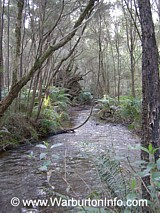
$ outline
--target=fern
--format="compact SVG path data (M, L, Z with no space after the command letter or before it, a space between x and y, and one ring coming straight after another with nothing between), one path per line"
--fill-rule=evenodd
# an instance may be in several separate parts
M129 191L129 188L128 188L125 180L122 174L120 164L118 161L114 160L110 160L110 157L106 155L103 155L98 161L98 165L97 163L99 173L101 178L107 185L109 189L112 196L123 200L127 195Z
M82 90L77 98L78 102L80 102L82 104L91 104L91 102L93 98L92 94L91 93L91 92L83 90Z
M105 182L113 200L116 196L119 200L125 201L128 199L138 199L138 197L140 198L137 193L135 193L131 186L130 181L132 180L127 180L127 177L124 178L121 167L120 162L114 159L108 154L109 153L105 154L98 159L96 164L97 164L99 174L103 182L104 181ZM128 212L139 213L141 208L140 206L135 207L135 206L130 207L124 206L119 207L117 206L118 211L122 213L123 212Z

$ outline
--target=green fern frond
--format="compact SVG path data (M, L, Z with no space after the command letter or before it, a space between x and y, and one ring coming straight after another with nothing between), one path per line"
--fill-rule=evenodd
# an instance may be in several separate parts
M109 156L105 155L103 155L98 161L98 165L97 163L99 174L102 179L107 185L109 189L111 194L113 197L117 197L121 199L127 198L126 197L128 193L129 188L128 188L125 180L122 174L120 164L119 162L115 160L111 160Z

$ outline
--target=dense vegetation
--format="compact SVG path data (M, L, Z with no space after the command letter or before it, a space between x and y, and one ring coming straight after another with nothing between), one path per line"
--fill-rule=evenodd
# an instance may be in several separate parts
M0 148L4 149L22 142L36 140L40 137L55 134L57 130L62 129L64 124L69 118L69 106L74 106L80 104L91 104L93 99L97 101L100 108L97 117L115 122L124 122L132 129L141 130L141 173L142 191L142 197L151 200L154 204L152 209L157 210L159 183L159 139L160 135L159 126L160 110L159 87L160 83L159 79L160 9L160 1L138 0L122 0L104 1L90 0L86 1L66 0L57 1L47 0L12 0L0 0L0 7L0 131ZM102 165L98 165L103 179L107 181L102 170L113 163L106 158L102 158ZM134 180L132 186L134 192Z

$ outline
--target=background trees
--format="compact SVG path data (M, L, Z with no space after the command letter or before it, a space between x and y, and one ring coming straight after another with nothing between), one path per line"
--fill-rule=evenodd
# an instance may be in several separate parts
M56 85L68 87L67 83L74 73L86 76L81 83L85 89L89 90L97 97L101 97L105 94L119 98L120 95L132 94L134 96L138 95L141 82L140 78L141 74L140 69L141 51L141 47L139 35L137 31L139 25L134 2L130 0L126 5L125 1L106 2L90 1L86 2L82 1L54 1L46 0L44 1L1 1L1 17L4 17L4 25L1 26L4 37L2 34L3 52L4 63L2 67L3 69L3 79L1 78L3 93L3 99L0 105L0 111L1 117L15 98L15 110L21 110L21 90L24 86L28 91L27 113L31 116L37 91L38 89L38 95L39 107L42 102L42 91L51 85Z
M17 1L17 19L13 15L13 20L16 21L15 32L15 36L13 39L13 50L14 54L12 62L13 66L11 70L12 73L10 77L10 88L9 92L3 99L0 104L0 114L2 117L5 111L6 111L13 101L13 100L17 98L20 91L27 83L31 82L31 88L34 87L32 98L34 101L34 94L39 84L39 98L41 95L43 80L46 77L47 73L46 69L52 54L56 51L59 52L53 56L57 59L62 53L64 55L67 50L62 49L60 48L64 46L74 37L76 33L79 29L83 21L87 22L87 20L92 14L95 4L95 0L91 0L81 6L79 9L79 2L78 4L74 1L70 3L62 1L57 3L49 1L41 1L25 2L26 4L24 6L24 1ZM51 26L48 26L50 22L47 21L52 15L52 7L56 10L57 16ZM45 61L46 62L45 67L41 68ZM30 108L30 115L32 110L32 105ZM80 17L75 17L75 13ZM16 5L12 5L13 9ZM71 22L71 17L74 22ZM65 22L65 27L62 26ZM40 98L39 103L40 105Z

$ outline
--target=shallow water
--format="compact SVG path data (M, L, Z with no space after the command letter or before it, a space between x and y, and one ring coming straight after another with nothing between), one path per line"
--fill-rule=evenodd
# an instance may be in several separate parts
M26 208L21 204L17 207L13 207L11 204L11 198L16 197L22 201L22 199L47 199L55 193L77 199L83 199L87 197L87 195L99 190L102 186L94 161L100 154L104 153L108 150L114 150L113 156L124 157L129 156L131 162L135 161L135 159L139 158L139 152L127 149L129 145L133 146L139 142L139 138L133 134L122 125L104 124L97 122L93 119L90 119L85 125L78 129L73 133L62 134L51 137L47 140L49 142L50 146L54 144L60 144L60 146L48 150L47 154L52 162L52 163L49 167L48 173L39 171L38 169L41 163L39 159L39 153L47 151L41 148L35 147L35 145L27 144L16 149L5 152L0 155L0 213L52 213L75 212L75 210L59 207L41 207L31 206ZM85 120L89 113L88 108L87 110L73 111L74 127L80 124ZM33 150L34 158L30 158L29 155ZM48 185L47 177L50 180ZM123 163L125 166L125 161Z

